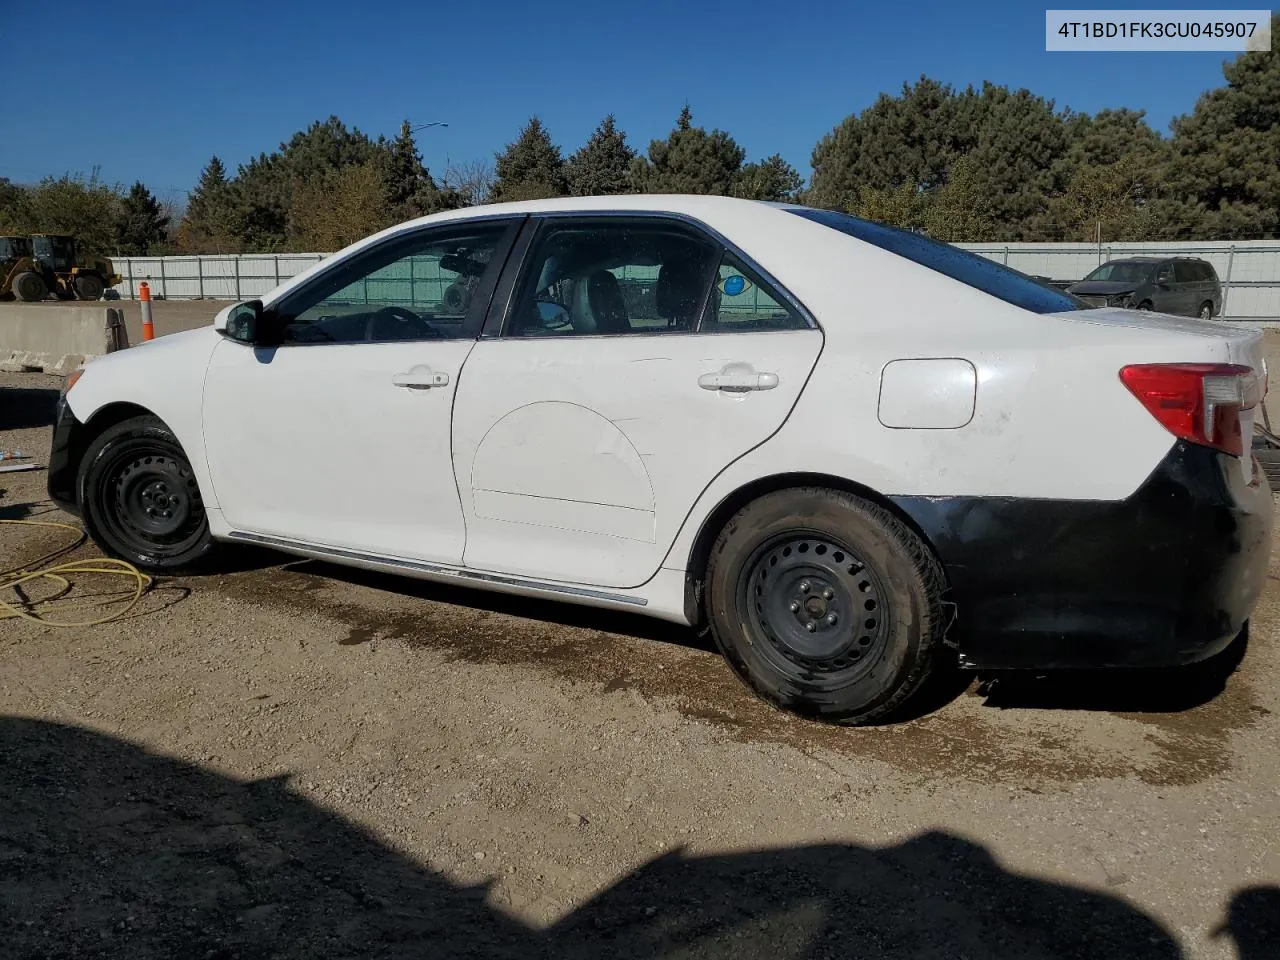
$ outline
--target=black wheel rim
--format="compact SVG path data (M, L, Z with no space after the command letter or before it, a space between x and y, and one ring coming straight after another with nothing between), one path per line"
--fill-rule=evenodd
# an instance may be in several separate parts
M891 617L882 575L846 545L818 534L794 533L772 539L755 550L744 567L739 586L741 609L745 610L754 645L773 666L794 678L821 688L843 687L871 669L886 649Z
M120 444L108 453L95 496L97 512L107 533L129 551L142 556L161 559L182 554L199 540L205 529L205 514L197 483L188 463L167 444L148 440L133 440Z

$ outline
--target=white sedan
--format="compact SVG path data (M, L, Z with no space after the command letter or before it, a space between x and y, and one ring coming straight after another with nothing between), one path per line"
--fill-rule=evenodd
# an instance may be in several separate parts
M770 702L825 720L862 724L891 718L932 672L950 661L974 669L1181 664L1213 655L1242 629L1264 581L1271 534L1271 491L1249 452L1253 413L1266 387L1258 331L1154 314L1096 308L990 261L922 237L832 212L715 197L624 196L495 205L439 214L394 227L345 249L261 298L222 310L211 328L168 336L94 361L68 383L55 431L49 490L107 552L158 573L201 568L219 542L253 543L325 560L514 593L639 612L710 630L735 672Z

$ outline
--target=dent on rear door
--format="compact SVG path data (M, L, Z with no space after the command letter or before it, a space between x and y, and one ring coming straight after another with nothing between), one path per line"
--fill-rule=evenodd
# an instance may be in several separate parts
M639 586L653 575L697 497L721 470L772 435L788 417L821 350L822 332L811 329L788 332L674 336L538 339L479 342L467 361L455 405L454 466L467 517L466 567L617 588ZM778 376L776 387L741 394L709 389L698 382L736 363Z

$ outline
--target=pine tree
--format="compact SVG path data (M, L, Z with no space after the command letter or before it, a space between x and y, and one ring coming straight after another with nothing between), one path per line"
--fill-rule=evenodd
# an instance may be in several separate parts
M391 222L399 222L432 213L444 208L439 189L423 162L409 123L406 119L402 124L399 135L384 147L385 161L386 200L389 206L388 214Z
M1223 66L1226 85L1202 94L1192 113L1174 119L1171 153L1163 178L1160 234L1168 238L1215 240L1270 238L1280 236L1280 52L1247 52ZM1280 32L1280 13L1272 17L1272 37Z
M803 184L803 177L777 153L763 161L747 164L741 168L735 179L732 189L733 196L763 201L780 202L794 201Z
M609 195L630 192L629 169L636 152L626 143L625 133L617 128L614 116L610 114L600 123L585 145L572 155L565 165L570 193L574 196Z
M552 141L541 121L535 115L521 131L519 137L496 156L496 178L491 197L492 201L502 201L567 196L568 188L561 151Z
M178 244L184 251L194 253L214 253L237 252L242 249L237 200L232 184L227 180L225 167L219 158L214 156L202 172L197 186L189 195L186 213L179 227Z
M164 215L159 202L143 183L138 180L132 187L127 195L122 199L116 225L116 244L119 251L126 255L145 255L156 245L162 243L166 238L169 217Z
M728 133L717 129L709 133L703 128L693 126L691 108L686 104L682 110L675 127L666 140L651 141L647 158L638 157L632 162L631 179L635 189L643 193L729 194L741 169L745 152Z

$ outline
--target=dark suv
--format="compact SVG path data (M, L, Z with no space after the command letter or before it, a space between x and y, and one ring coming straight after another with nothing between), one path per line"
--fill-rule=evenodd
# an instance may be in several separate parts
M1133 257L1107 261L1081 280L1070 285L1066 290L1093 306L1114 306L1211 319L1220 314L1222 303L1221 285L1212 265L1201 259L1181 258Z

